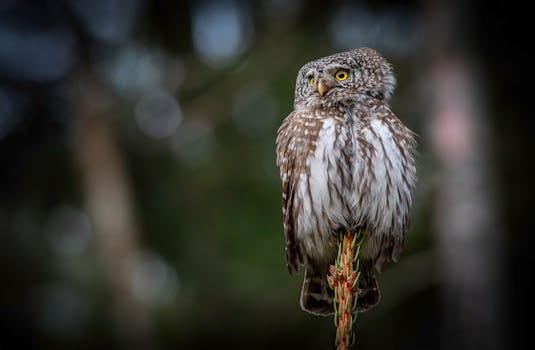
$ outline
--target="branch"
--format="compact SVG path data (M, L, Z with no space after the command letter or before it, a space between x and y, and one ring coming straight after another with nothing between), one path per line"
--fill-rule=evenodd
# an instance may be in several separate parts
M337 327L336 340L336 345L338 350L342 350L349 349L354 342L354 335L351 329L357 318L357 302L360 291L358 288L358 281L360 276L359 267L359 256L361 248L365 238L364 231L360 227L356 229L348 229L339 233L338 241L339 243L339 250L335 265L331 265L328 280L330 287L334 289L335 327Z

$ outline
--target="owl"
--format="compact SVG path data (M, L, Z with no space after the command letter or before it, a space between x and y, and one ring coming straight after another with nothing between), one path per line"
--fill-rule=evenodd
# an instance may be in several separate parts
M375 275L376 270L381 272L387 262L398 262L409 220L409 215L416 178L414 154L416 145L414 134L394 115L388 104L395 85L395 79L391 65L375 50L368 48L358 48L350 51L339 53L307 63L299 71L296 82L293 111L285 118L277 132L276 157L282 183L283 211L283 225L285 234L287 267L292 274L304 264L305 272L300 301L301 309L313 314L325 316L333 314L333 291L328 287L327 276L330 265L334 264L338 250L337 233L348 228L363 227L366 237L360 256L359 296L357 310L363 312L376 305L381 298Z

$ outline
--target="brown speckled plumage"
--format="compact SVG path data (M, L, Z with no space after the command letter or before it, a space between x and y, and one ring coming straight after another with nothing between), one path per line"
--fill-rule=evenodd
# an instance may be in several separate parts
M287 264L290 272L296 272L302 263L306 268L305 279L301 296L301 305L304 310L319 315L333 314L332 293L327 284L326 275L337 254L336 231L362 223L368 236L361 254L362 274L359 287L364 291L359 300L359 311L365 311L379 302L380 296L374 273L374 267L380 271L386 263L399 258L408 221L416 172L413 155L415 146L413 134L391 111L388 102L394 88L395 80L390 64L373 49L360 48L319 59L306 64L299 71L296 83L294 109L279 128L276 142L277 164L280 169L283 193L283 209Z

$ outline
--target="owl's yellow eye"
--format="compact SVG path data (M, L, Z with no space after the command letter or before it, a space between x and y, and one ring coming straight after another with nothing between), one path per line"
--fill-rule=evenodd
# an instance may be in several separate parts
M314 84L314 78L310 78L309 82L309 86L311 86L311 88Z
M342 81L347 79L348 77L348 72L345 70L340 70L336 72L335 76L337 80Z

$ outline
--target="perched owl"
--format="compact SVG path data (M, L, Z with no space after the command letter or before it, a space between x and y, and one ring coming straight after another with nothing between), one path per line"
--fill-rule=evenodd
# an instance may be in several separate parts
M377 52L369 48L360 48L319 59L306 64L299 70L295 90L294 109L284 120L277 133L276 148L277 161L282 182L283 210L287 265L290 273L297 272L302 263L306 268L300 301L302 309L313 314L326 316L333 313L333 293L326 280L330 265L334 264L338 249L337 231L362 225L367 236L360 255L361 273L358 287L362 290L358 300L358 311L363 312L376 305L381 298L375 276L375 269L381 271L386 262L398 260L408 224L416 173L414 157L415 142L414 135L392 112L388 103L394 89L395 79L391 65Z

